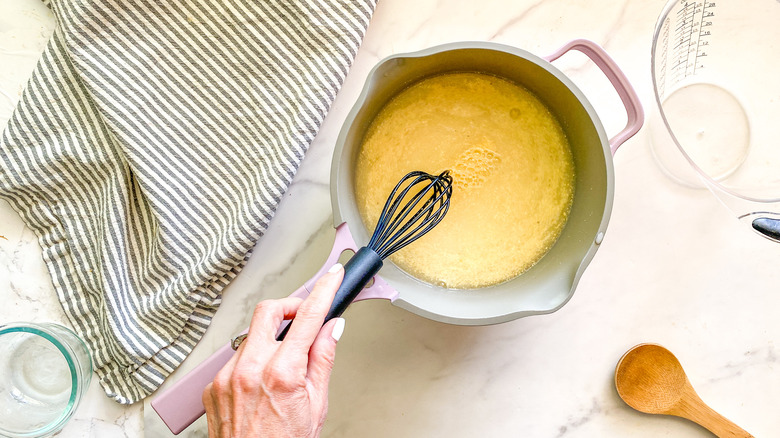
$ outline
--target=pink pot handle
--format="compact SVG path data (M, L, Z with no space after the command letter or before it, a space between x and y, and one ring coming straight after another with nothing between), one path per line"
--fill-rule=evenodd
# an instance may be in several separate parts
M336 228L336 235L333 247L325 263L315 275L304 284L308 292L313 287L317 279L324 275L331 266L337 262L343 251L350 250L354 253L359 249L357 246L346 222L344 222ZM367 299L387 299L393 302L400 294L385 282L381 277L376 275L372 285L363 289L354 301L359 301Z
M206 412L202 402L202 394L206 386L214 379L216 375L235 353L229 342L222 347L174 384L160 393L150 404L173 434L178 434ZM346 223L342 223L337 229L333 247L325 263L315 275L290 295L301 298L306 298L315 284L317 279L326 273L329 268L337 262L342 252L348 249L356 252L358 249ZM374 284L362 290L355 301L378 298L388 299L392 302L398 297L398 293L378 276L374 276ZM290 321L286 321L279 330L280 332ZM248 328L241 333L247 333Z
M622 144L638 132L644 121L644 112L637 94L622 71L608 54L597 44L591 41L583 39L577 39L568 43L552 54L544 58L548 61L552 62L571 50L576 50L584 54L594 62L608 78L620 97L627 113L627 123L624 129L609 140L610 148L613 155Z
M213 381L216 375L232 357L234 352L229 342L214 353L181 379L155 397L150 404L172 433L177 435L205 413L205 408L202 402L202 395L206 386Z

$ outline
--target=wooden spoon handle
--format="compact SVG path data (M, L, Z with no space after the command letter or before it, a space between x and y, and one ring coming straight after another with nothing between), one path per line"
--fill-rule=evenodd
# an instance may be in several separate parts
M713 410L708 408L713 413L699 420L699 424L708 429L719 438L754 438L752 435L723 416Z
M696 396L682 402L678 407L673 415L675 415L686 418L704 427L720 438L754 438L752 435L711 408Z

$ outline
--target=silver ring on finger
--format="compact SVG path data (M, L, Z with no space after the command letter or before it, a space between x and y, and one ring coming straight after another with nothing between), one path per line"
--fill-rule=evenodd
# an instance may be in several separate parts
M247 337L249 335L245 334L242 334L235 337L231 340L231 347L234 351L237 350Z

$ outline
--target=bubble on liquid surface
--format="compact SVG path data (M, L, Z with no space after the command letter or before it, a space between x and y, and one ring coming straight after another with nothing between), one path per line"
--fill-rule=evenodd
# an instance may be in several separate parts
M500 154L486 147L475 146L463 151L458 157L451 170L455 186L461 189L474 189L480 187L490 175L493 169L500 163L501 159Z

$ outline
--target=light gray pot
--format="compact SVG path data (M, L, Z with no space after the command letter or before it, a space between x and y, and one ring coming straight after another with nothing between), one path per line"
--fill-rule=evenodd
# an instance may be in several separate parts
M372 232L363 225L355 203L354 170L359 148L371 121L389 100L412 83L429 76L458 71L475 71L499 76L520 84L538 96L561 122L572 149L576 173L575 193L570 215L561 236L547 254L533 267L518 277L498 285L472 290L455 290L438 287L418 280L387 261L372 286L364 290L357 299L387 298L400 307L433 320L462 325L478 325L499 323L530 315L549 313L559 309L571 298L580 277L597 250L606 230L613 202L614 184L612 155L619 146L638 131L643 122L643 112L637 96L621 71L600 47L589 41L576 39L546 59L513 47L487 42L464 42L448 44L413 53L394 55L380 62L369 74L362 92L346 120L336 143L331 173L331 190L334 224L338 230L333 252L325 266L330 266L345 248L355 249L369 241ZM549 62L571 50L581 51L596 63L610 80L621 98L628 114L627 127L610 140L591 104L570 79Z

